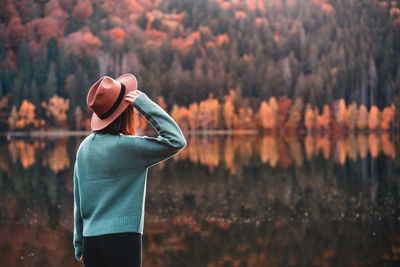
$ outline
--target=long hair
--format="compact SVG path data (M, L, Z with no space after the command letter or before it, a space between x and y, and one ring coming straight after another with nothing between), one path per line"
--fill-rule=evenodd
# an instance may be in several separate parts
M97 131L94 131L95 133L106 134L118 135L122 133L122 134L127 135L135 135L136 131L135 132L134 121L134 110L132 105L129 105L123 113L109 125L105 128Z

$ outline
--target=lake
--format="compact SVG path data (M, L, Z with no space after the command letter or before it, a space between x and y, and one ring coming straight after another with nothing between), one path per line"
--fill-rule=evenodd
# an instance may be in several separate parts
M400 263L400 172L399 141L388 133L364 133L356 135L337 136L305 135L283 136L237 135L187 136L188 146L176 156L149 169L148 176L145 223L143 241L143 266L365 266L396 265ZM0 137L0 266L83 266L74 259L72 242L73 218L73 185L72 174L76 150L85 136L72 137Z

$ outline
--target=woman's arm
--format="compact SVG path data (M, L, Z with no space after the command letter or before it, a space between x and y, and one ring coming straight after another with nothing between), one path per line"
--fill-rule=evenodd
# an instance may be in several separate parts
M75 250L75 256L77 260L81 260L82 254L82 237L83 225L80 210L80 199L78 182L77 167L77 162L75 162L73 181L74 179L74 226L73 239L73 243Z
M151 124L160 134L157 138L145 136L136 138L138 139L137 146L139 156L144 162L146 166L151 166L172 156L185 147L187 143L181 130L177 124L170 115L154 102L144 93L138 90L135 90L127 95L127 101L133 104L133 105Z

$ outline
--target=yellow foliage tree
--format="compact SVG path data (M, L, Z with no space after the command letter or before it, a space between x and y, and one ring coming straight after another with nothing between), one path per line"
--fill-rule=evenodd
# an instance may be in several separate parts
M278 103L276 98L274 97L270 97L269 99L269 103L268 103L271 108L276 115L278 108Z
M190 118L189 122L190 126L190 129L194 130L198 128L199 124L198 122L199 118L199 107L197 103L195 102L196 103L191 103L189 106L189 112Z
M54 95L49 101L48 103L42 102L42 106L46 109L46 112L47 116L50 116L54 118L58 127L62 129L66 129L67 112L69 108L69 103L70 103L69 99L65 99L56 95Z
M339 125L343 127L344 126L348 124L347 121L348 116L347 113L347 109L346 104L344 100L345 99L339 99L337 103L338 106L336 112L336 121L338 124Z
M330 108L326 103L323 108L322 121L322 127L326 129L330 128L331 124L331 110Z
M259 110L259 115L261 122L262 125L264 129L271 129L275 128L276 124L276 115L269 105L266 101L262 101Z
M316 128L320 129L321 128L325 129L329 129L331 125L331 110L330 108L326 103L323 107L323 111L321 115L317 114L320 113L316 109L314 113L317 118L316 119Z

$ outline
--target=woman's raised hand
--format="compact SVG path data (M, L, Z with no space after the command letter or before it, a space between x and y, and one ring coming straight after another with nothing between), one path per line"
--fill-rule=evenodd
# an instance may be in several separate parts
M133 104L133 102L137 96L138 96L143 93L137 89L128 93L125 100L128 102L130 103L128 104Z

